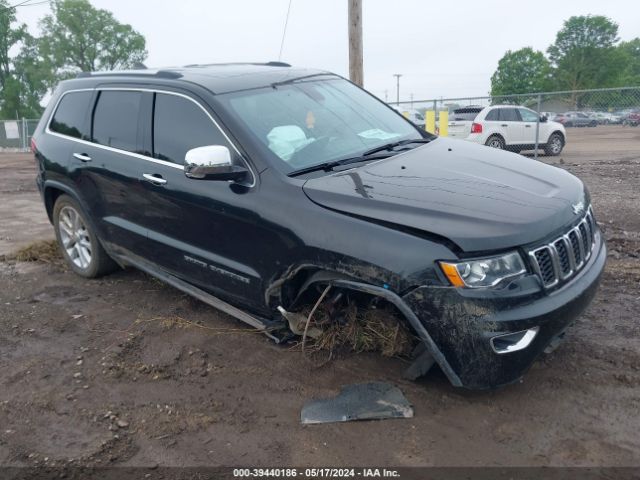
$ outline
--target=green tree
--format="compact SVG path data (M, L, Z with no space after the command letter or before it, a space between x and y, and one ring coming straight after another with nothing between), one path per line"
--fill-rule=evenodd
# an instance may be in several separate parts
M622 83L627 86L640 86L640 38L636 38L627 42L622 42L618 47L624 58L624 63L625 65L622 77Z
M42 109L38 102L47 89L47 69L38 58L37 51L34 38L29 34L24 24L16 24L15 9L10 6L6 0L0 0L0 117L4 118L27 117L39 116Z
M618 24L603 16L574 16L565 21L563 27L557 34L555 42L548 49L548 55L555 69L554 79L558 90L571 90L620 86L624 65L624 57L616 45L618 41Z
M542 52L536 51L529 47L513 51L507 51L505 55L500 59L498 66L491 78L491 96L503 96L512 94L538 92L548 89L550 85L551 65Z
M40 52L54 66L57 76L64 78L80 71L94 71L130 68L146 59L145 38L129 25L119 23L109 11L95 8L86 0L56 0L51 4L52 14L44 17L40 23L42 34L40 41Z

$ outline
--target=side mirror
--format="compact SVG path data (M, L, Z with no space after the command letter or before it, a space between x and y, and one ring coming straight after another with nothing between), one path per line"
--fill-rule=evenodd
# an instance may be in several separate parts
M246 168L232 164L229 148L219 145L208 146L198 147L190 150L186 153L184 170L186 177L194 179L201 179L231 181L238 181L242 180L246 177L248 172Z
M540 122L545 123L543 122L547 122L548 118L546 115L541 115L540 118Z

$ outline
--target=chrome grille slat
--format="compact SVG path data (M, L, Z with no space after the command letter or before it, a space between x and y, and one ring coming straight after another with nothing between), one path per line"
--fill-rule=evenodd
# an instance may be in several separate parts
M585 265L591 256L596 237L596 225L591 206L588 211L578 224L571 228L568 232L548 243L535 248L528 252L535 272L541 280L545 288L552 288L562 281L570 280Z
M576 238L576 242L573 246L576 259L577 269L581 268L581 267L584 262L585 254L583 245L582 236L578 227L574 227L572 231Z
M571 271L572 273L577 270L577 265L572 245L571 241L569 237L569 234L565 234L564 236L563 234L563 239L567 247L567 249L569 261L571 267Z
M560 275L562 279L565 279L571 275L573 271L572 263L570 259L571 256L566 238L564 236L554 242L553 245L556 251L558 256L559 268Z

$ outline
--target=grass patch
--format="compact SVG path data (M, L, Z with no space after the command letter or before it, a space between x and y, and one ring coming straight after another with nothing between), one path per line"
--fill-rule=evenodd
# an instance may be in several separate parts
M319 309L316 313L317 319L311 321L324 331L318 339L307 339L308 347L313 350L327 350L331 352L350 351L359 352L378 352L387 357L410 357L413 350L418 340L399 313L389 306L385 306L381 308L360 307L355 303L351 303L346 307L343 317L339 320L331 320L324 309Z
M36 241L4 257L7 260L13 260L23 262L61 263L63 258L56 240L46 240L44 241Z

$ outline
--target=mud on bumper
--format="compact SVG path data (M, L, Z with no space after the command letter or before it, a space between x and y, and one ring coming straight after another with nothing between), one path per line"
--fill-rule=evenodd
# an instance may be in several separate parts
M606 259L606 247L600 234L589 263L576 278L561 288L550 293L543 292L538 279L532 275L524 277L498 292L429 287L418 287L403 297L404 302L418 318L429 337L425 343L430 343L435 358L453 385L474 389L487 389L515 382L526 372L535 360L557 336L561 334L589 304L597 290ZM507 334L526 331L534 328L537 334L525 348L498 354L492 344L492 338Z

